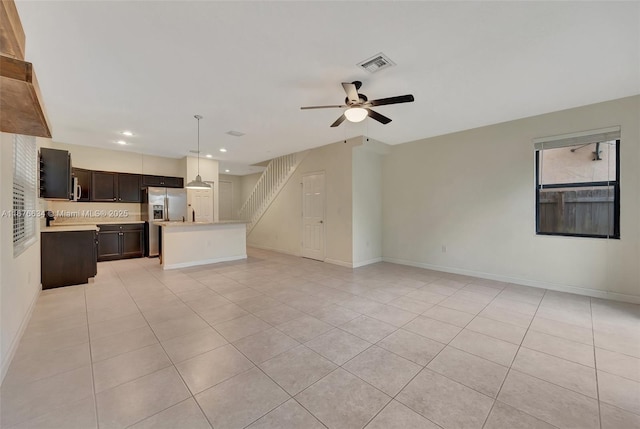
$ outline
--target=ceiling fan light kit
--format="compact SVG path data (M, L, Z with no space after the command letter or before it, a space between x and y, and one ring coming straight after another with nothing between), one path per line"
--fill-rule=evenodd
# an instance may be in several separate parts
M193 115L197 120L198 125L197 126L197 138L198 146L197 153L198 159L197 170L197 174L196 179L186 184L188 185L184 186L189 189L209 189L211 188L210 184L206 183L207 182L202 181L199 171L200 146L199 141L199 122L202 117L201 115Z
M342 108L347 110L329 127L336 127L346 120L353 122L362 122L367 116L383 124L391 123L391 119L371 109L371 107L412 102L414 101L414 96L410 94L399 96L373 100L369 101L367 96L357 92L362 85L361 81L355 81L350 83L342 83L342 86L347 96L345 99L345 104L339 105L311 106L301 107L301 110L331 108Z
M347 109L344 114L345 115L347 120L351 122L360 122L364 120L368 115L368 111L366 109L359 107L354 107Z

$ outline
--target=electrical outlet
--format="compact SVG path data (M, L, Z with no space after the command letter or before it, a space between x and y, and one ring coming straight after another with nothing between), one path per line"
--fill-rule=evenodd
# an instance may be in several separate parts
M446 245L443 244L441 249L442 251L442 253L446 253L447 252L447 248Z

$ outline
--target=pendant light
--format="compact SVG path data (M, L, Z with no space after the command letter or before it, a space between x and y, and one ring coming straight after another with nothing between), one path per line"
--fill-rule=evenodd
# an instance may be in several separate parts
M193 115L197 120L198 125L197 126L197 135L198 147L197 151L198 161L197 174L196 179L186 184L186 188L191 189L210 189L211 187L209 183L203 182L199 173L199 161L200 155L199 132L199 122L202 117L201 115Z

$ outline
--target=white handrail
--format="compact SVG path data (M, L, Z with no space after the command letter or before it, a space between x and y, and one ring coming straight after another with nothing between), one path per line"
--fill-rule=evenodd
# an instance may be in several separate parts
M248 221L247 232L248 234L255 224L266 210L281 189L293 173L308 151L304 152L291 154L272 159L269 163L254 187L251 193L239 211L239 218Z

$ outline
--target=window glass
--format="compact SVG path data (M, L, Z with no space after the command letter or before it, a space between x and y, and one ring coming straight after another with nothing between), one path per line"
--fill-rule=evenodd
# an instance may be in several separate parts
M619 238L620 189L619 176L619 140L594 143L537 150L536 193L537 233L547 235L561 235L606 238Z
M542 150L542 161L539 166L540 172L540 183L544 185L553 184L616 181L616 141L608 141L610 142L594 143L583 145Z

